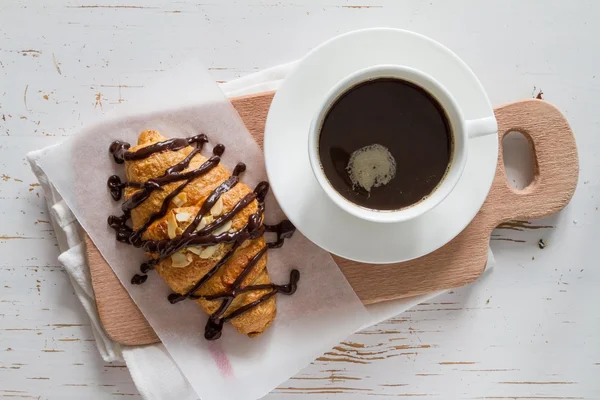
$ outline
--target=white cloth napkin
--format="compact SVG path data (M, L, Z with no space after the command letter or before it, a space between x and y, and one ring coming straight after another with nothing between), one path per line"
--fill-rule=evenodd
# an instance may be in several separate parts
M44 191L46 201L61 252L59 260L67 272L76 293L91 321L91 325L99 353L106 362L125 361L135 384L144 399L154 400L171 399L194 400L197 396L162 344L143 346L121 346L110 339L102 328L96 308L93 289L91 283L90 274L80 233L81 228L72 213L38 165L38 161L49 148L32 152L27 155L30 164ZM245 95L267 91L276 90L290 70L295 66L296 61L264 70L257 73L222 84L221 88L229 97ZM399 314L418 304L442 293L436 292L430 294L372 305L367 307L371 319L362 328L367 327ZM492 253L488 250L487 272L495 263Z

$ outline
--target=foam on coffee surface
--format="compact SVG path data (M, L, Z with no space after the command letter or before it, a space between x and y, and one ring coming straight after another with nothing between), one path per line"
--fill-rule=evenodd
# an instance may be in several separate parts
M362 187L366 191L370 193L372 188L388 184L395 176L396 172L396 161L388 149L380 144L373 144L360 148L352 153L346 169L354 188L358 186Z

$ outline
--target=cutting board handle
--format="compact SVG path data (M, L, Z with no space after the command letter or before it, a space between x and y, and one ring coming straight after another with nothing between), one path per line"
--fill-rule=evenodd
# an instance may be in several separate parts
M493 203L496 212L500 219L496 225L510 220L527 220L545 217L553 214L564 208L572 197L578 180L579 168L577 149L573 133L564 115L553 105L543 100L531 99L505 105L494 110L501 130L499 133L500 149L502 149L502 139L510 132L519 132L527 139L532 149L534 169L534 178L531 184L521 190L513 188L507 180L502 152L499 152L497 172L490 194L494 194L485 201Z

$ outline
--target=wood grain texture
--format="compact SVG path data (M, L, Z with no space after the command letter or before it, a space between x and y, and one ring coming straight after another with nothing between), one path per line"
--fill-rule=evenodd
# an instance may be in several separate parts
M476 280L483 272L487 258L487 249L492 230L501 223L516 219L533 219L552 215L565 207L573 195L578 179L578 157L573 134L564 116L549 102L531 99L513 103L497 108L495 112L499 128L499 142L511 131L521 132L528 140L532 148L535 159L534 181L522 191L513 190L506 180L502 151L499 153L496 174L488 197L476 217L457 237L441 248L420 258L406 262L390 264L369 264L359 263L334 256L336 262L363 303L370 304L463 286ZM93 244L86 238L88 259L100 317L109 337L120 343L134 345L157 343L159 339ZM232 103L253 136L261 146L266 118L274 92L260 94L232 99Z
M160 341L154 331L110 267L106 262L89 237L85 234L86 253L91 275L99 316L106 332L111 339L123 345L140 345L156 343Z
M263 138L267 115L272 101L275 94L275 91L258 94L239 97L231 99L232 104L242 119L246 127L260 147L263 148Z

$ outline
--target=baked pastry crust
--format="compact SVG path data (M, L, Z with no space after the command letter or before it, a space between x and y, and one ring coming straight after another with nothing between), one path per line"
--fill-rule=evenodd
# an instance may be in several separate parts
M210 194L220 185L232 175L221 163L208 172L190 181L177 197L179 201L171 200L166 214L151 224L142 235L143 240L167 240L173 238L169 234L173 229L173 220L176 225L176 232L179 236L184 231ZM186 293L212 269L226 253L232 249L233 243L220 243L211 255L198 254L202 249L192 252L185 248L180 251L190 264L182 267L176 267L173 257L167 257L159 261L155 269L173 291L180 294ZM228 260L194 294L200 296L217 295L231 290L234 283L253 257L266 246L265 239L261 236L254 239L248 239L239 246ZM187 146L178 150L157 152L145 158L137 160L125 160L126 178L131 182L143 183L163 175L167 169L180 162L194 150L193 146ZM259 335L270 325L276 316L276 297L272 296L253 307L229 320L238 331L251 337ZM131 210L131 223L134 231L140 228L152 215L160 210L166 197L182 183L174 182L162 186L162 190L154 190L146 200ZM267 269L267 252L265 252L243 280L240 287L271 284ZM259 300L270 293L269 288L243 292L235 297L223 315L224 319L240 308ZM253 191L246 185L239 181L233 188L221 194L222 204L221 215L231 210L242 198ZM250 216L260 210L256 198L233 217L229 231L237 231L244 228ZM128 150L133 152L168 139L156 131L146 130L139 135L137 145ZM194 301L208 314L214 314L222 304L223 300L209 300L201 298ZM206 157L197 152L184 172L194 170L207 161ZM127 187L124 194L127 200L141 189L133 187ZM158 258L158 253L148 253L149 258ZM184 219L187 214L192 218Z

